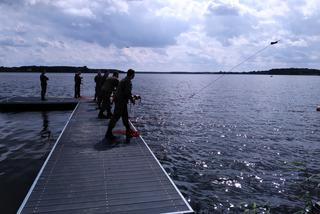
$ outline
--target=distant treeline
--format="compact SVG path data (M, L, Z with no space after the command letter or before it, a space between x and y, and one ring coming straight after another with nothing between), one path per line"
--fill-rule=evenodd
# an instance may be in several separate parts
M111 72L109 73L116 71L120 73L122 73L124 72L116 69L94 69L88 68L85 66L81 67L65 66L22 66L20 67L0 67L0 72L40 72L44 70L49 73L75 73L79 71L83 73L96 73L99 71L103 72L101 73L107 72Z
M301 68L281 68L277 69L273 69L265 71L259 71L239 72L227 72L223 71L215 72L186 72L182 71L164 72L137 72L139 73L158 74L239 74L252 75L250 74L257 75L320 75L320 70L315 69Z
M281 68L277 69L273 69L266 71L260 71L242 72L245 74L252 74L277 75L320 75L320 70L316 69L300 68Z
M265 71L260 71L238 72L226 72L222 71L218 72L187 72L183 71L163 72L147 71L149 72L143 71L137 71L137 73L156 74L239 74L252 75L250 74L257 75L320 75L320 70L316 69L302 68L280 68L278 69L273 69ZM20 67L0 67L0 72L40 72L44 69L49 73L74 73L79 71L83 73L96 73L99 71L103 72L108 72L110 73L116 71L120 73L124 73L125 72L120 70L114 69L96 69L88 68L85 66L81 67L65 66L22 66Z

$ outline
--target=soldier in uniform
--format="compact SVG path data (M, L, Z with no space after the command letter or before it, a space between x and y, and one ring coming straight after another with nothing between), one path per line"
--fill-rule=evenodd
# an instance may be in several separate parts
M99 113L98 118L104 119L103 118L109 119L112 115L111 111L111 107L110 98L112 93L116 91L115 90L119 83L118 76L119 76L118 72L114 72L112 76L113 77L108 77L104 82L101 88L101 94L102 102ZM107 111L107 115L106 117L103 113L106 109Z
M47 86L47 81L50 79L46 76L45 75L45 70L43 70L40 76L41 88L41 100L46 100L45 97Z
M98 71L98 74L94 77L95 85L95 90L94 101L97 101L98 97L101 92L102 80L102 76L100 71Z
M135 76L135 72L132 68L127 71L127 76L119 82L119 84L115 93L114 99L115 105L114 113L109 122L108 128L106 133L105 135L106 139L113 139L115 138L112 133L112 131L120 117L122 117L122 119L123 123L126 128L126 134L129 138L131 136L132 130L129 124L128 117L128 115L127 104L129 100L135 105L135 101L132 96L131 92L132 88L132 84L131 81L134 77Z
M105 71L103 77L102 75L102 80L101 84L103 84L106 79L108 78L109 74L109 72L107 71Z
M105 71L103 76L101 78L101 84L100 82L101 86L102 86L108 77L109 73L110 72ZM100 94L102 93L98 94L97 102L98 106L98 108L101 108L102 102L102 94Z
M81 73L80 71L76 73L74 78L75 84L75 93L74 97L76 98L80 98L80 87L82 78L81 75L80 77Z

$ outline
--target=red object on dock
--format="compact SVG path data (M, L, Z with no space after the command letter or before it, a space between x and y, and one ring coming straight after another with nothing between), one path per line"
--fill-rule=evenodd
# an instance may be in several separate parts
M122 135L126 135L126 130L114 130L113 133L114 134ZM141 134L137 131L131 131L130 136L133 137L139 137L140 135Z

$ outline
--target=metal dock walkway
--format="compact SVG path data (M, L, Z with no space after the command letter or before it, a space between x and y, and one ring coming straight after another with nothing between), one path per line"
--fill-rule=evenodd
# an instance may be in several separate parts
M131 138L130 142L126 141L125 136L119 136L119 143L108 145L102 140L105 133L108 120L97 120L96 104L87 102L79 102L50 153L17 213L113 213L117 214L132 213L143 213L147 214L158 213L192 213L193 211L162 167L142 138ZM124 129L118 126L115 130ZM117 123L122 126L122 120Z
M79 100L72 98L55 98L51 97L44 101L43 101L38 97L12 97L8 98L0 98L0 111L37 111L42 110L46 111L51 110L73 110L77 104Z

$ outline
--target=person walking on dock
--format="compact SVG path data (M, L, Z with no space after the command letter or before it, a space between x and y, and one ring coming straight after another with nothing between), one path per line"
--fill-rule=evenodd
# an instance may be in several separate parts
M45 70L43 70L40 76L41 88L41 100L46 100L45 97L46 92L47 88L47 82L49 79L45 74Z
M115 105L114 113L109 122L108 128L106 133L105 136L106 139L113 139L115 138L113 134L112 135L112 131L120 117L122 117L122 120L124 125L126 129L126 135L130 137L132 132L133 132L129 124L127 104L129 100L134 104L135 104L135 100L133 98L132 93L131 95L132 85L131 80L135 77L135 72L132 68L127 71L127 76L119 82L119 84L115 93L114 99Z
M113 73L112 77L108 77L104 82L101 88L101 93L102 103L100 107L100 112L99 110L98 118L102 119L104 118L108 119L111 118L112 115L111 110L111 105L110 98L113 92L115 92L115 90L119 83L118 76L119 76L118 72L113 72ZM102 113L106 110L107 112L107 116L106 116Z
M82 79L81 75L80 77L81 73L80 71L76 73L74 78L75 84L75 91L74 98L80 98L80 87Z
M101 92L102 80L102 78L101 71L98 71L98 74L94 77L95 85L95 90L94 101L98 101L97 100Z

